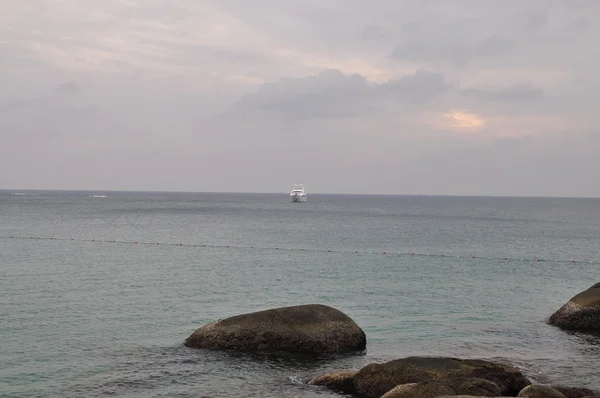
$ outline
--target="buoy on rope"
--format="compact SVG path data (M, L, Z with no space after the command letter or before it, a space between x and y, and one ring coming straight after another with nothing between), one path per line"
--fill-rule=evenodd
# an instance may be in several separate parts
M151 242L143 242L123 240L93 239L80 239L64 237L50 236L43 237L6 235L7 236L0 236L0 239L24 239L47 240L67 241L111 243L130 244L153 245L163 245L197 247L225 248L244 249L252 249L279 250L279 247L265 247L243 246L216 244L206 244ZM462 255L447 255L444 253L439 254L393 251L366 251L367 254L376 254L406 256L426 256L456 258L461 259ZM599 264L600 261L579 261L574 258L570 259L545 259L541 257L536 257L520 258L521 262L545 262L566 263ZM307 249L303 247L288 247L281 250L296 251L303 251L322 252L326 250L329 253L352 253L359 254L359 250L314 249ZM490 256L481 256L471 255L472 259L504 260L505 261L519 261L519 258L502 257L493 258Z

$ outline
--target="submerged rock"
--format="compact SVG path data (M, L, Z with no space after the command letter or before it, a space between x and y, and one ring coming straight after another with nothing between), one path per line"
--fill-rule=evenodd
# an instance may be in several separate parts
M486 398L485 396L481 396L465 395L441 395L436 397L437 398Z
M434 379L474 378L483 379L496 384L500 389L501 395L515 396L525 387L531 384L518 368L508 365L481 360L438 357L408 357L381 364L371 364L364 367L353 377L354 385L357 395L369 398L375 398L380 397L400 384L417 383Z
M366 336L362 329L349 317L340 311L329 306L316 304L284 307L240 315L217 321L204 326L195 331L185 342L186 346L195 348L222 349L245 351L278 352L312 354L325 354L348 353L364 351L366 347Z
M430 380L417 383L402 384L385 393L381 398L434 398L445 395L453 396L458 394L465 395L470 394L483 397L496 397L500 396L501 392L500 388L494 383L487 380L476 378L455 378L457 379L439 380Z
M600 331L600 283L597 283L588 289L574 296L564 305L560 309L550 316L549 323L562 329L576 331Z
M346 394L355 394L355 390L353 381L353 377L355 376L358 371L344 371L342 372L332 373L318 376L310 380L308 384L315 385L324 386L332 390Z
M517 396L517 397L528 398L566 398L566 396L559 391L549 386L541 385L537 384L535 385L530 385L521 390Z
M558 385L552 385L553 388L559 391L568 398L589 398L596 397L600 398L600 392L596 391L587 388L577 387L573 387Z

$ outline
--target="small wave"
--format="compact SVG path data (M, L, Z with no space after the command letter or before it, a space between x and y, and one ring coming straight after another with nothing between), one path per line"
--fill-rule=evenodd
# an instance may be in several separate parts
M300 377L301 376L294 375L288 377L288 381L292 384L298 384L302 385L307 384L307 381Z
M104 195L90 195L90 198L105 198L108 196Z
M387 212L384 209L380 208L370 208L366 210L370 213L383 214Z

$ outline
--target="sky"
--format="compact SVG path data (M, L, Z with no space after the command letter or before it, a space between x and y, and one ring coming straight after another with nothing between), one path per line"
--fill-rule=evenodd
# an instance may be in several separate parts
M303 183L309 193L541 196L600 196L600 130L598 126L600 46L595 42L600 35L600 1L594 0L124 0L22 0L0 2L0 189L44 189L215 192L289 192L295 183Z

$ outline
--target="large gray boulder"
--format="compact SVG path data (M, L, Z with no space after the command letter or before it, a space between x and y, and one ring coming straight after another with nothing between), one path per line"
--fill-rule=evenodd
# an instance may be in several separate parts
M560 309L550 316L549 323L562 329L567 330L589 332L600 331L600 283L596 283L588 289L574 296L564 305Z
M501 395L510 396L515 396L525 387L530 384L529 380L521 373L519 369L513 366L481 360L438 357L408 357L381 364L371 364L364 367L353 377L353 381L356 394L362 397L373 398L380 397L400 384L417 383L433 379L440 380L459 378L475 378L487 380L497 385L500 389Z
M186 346L195 348L218 349L257 352L278 352L308 354L324 354L351 353L364 351L366 347L366 336L362 329L349 317L340 311L329 306L318 304L311 304L288 307L284 307L240 315L217 321L204 326L195 331L185 342Z

